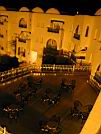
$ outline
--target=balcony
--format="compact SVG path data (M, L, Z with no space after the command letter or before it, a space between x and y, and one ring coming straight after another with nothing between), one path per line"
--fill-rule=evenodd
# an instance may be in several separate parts
M26 39L20 38L18 38L18 41L21 42L26 43Z
M73 37L78 40L80 40L80 34L76 33L75 32Z
M27 24L19 24L19 27L23 28L27 28Z
M48 32L59 33L59 30L61 29L55 28L48 27Z

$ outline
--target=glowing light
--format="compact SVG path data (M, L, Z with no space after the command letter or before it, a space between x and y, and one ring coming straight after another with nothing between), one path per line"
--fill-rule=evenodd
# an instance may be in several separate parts
M30 56L30 62L31 64L35 63L35 62L37 59L37 52L33 51L31 51Z
M77 15L79 13L77 10Z

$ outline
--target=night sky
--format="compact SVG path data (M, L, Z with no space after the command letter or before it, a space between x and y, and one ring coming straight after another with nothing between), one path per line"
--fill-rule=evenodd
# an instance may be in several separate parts
M0 0L0 5L3 6L4 6L8 8L16 8L14 9L19 10L20 7L25 6L29 8L30 9L31 9L37 6L41 7L45 12L48 8L49 8L53 7L58 9L61 13L62 14L68 14L75 15L77 10L79 11L79 14L85 14L94 15L94 14L101 6L101 0Z

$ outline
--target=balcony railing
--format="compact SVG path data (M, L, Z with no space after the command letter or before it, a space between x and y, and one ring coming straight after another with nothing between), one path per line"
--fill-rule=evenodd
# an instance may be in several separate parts
M80 40L80 34L74 33L74 36L73 37L78 40Z
M48 27L48 32L59 33L59 31L60 29Z
M97 73L96 72L94 78L101 86L101 74Z
M26 39L20 38L17 40L20 42L26 43Z
M55 73L55 75L59 73L62 73L64 75L72 74L74 72L78 70L83 71L87 71L87 73L90 69L90 66L83 66L82 68L80 67L75 66L71 65L54 65L44 64L41 66L37 66L33 64L34 65L25 66L21 67L6 71L2 72L0 72L0 84L2 84L8 81L10 81L15 78L21 77L27 75L33 74L34 75L51 75L49 74L54 75Z
M95 76L90 75L90 80L88 82L95 90L96 88L96 92L97 91L101 90L101 84L93 77Z
M27 24L19 24L19 27L23 28L27 28Z

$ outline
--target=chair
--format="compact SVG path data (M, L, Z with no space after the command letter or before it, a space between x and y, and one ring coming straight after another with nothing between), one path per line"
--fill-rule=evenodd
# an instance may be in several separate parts
M77 119L77 120L81 118L81 114L82 104L79 100L75 100L73 104L73 106L70 111L71 120L72 119Z
M89 104L87 106L86 104L83 108L82 112L81 113L81 117L82 123L87 120L88 117L90 112L91 112L91 111L93 107L93 105Z

